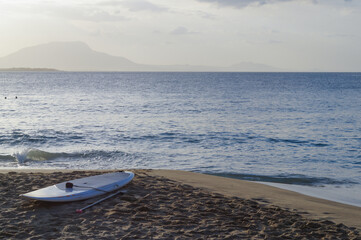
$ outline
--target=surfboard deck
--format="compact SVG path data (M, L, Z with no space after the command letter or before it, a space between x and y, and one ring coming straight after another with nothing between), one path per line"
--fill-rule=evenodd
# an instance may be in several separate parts
M35 200L53 202L66 202L83 200L104 194L112 192L124 186L130 182L134 177L134 173L127 171L119 172L109 173L77 179L64 182L23 194L19 196ZM67 183L72 183L72 187L66 187Z

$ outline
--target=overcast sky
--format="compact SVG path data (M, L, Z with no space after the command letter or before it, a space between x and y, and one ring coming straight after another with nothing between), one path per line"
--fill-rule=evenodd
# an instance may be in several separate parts
M270 65L279 68L300 71L322 70L327 71L361 71L361 0L177 0L51 0L0 0L0 56L4 56L25 47L56 41L81 41L86 43L94 50L127 58L137 63L148 64L180 64L226 66L243 62L250 62Z

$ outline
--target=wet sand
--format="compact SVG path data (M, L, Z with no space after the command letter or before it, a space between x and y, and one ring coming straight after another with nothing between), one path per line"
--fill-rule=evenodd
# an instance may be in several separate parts
M32 170L18 171L0 170L0 239L361 239L360 230L361 208L331 202L256 183L180 171L152 170L134 170L135 178L126 188L127 193L113 197L80 213L75 213L76 210L94 202L101 197L70 203L50 203L25 200L18 195L60 182L101 173L100 171L82 171Z

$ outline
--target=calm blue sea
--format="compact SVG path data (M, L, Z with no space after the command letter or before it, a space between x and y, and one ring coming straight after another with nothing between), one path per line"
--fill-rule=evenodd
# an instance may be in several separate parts
M317 196L323 191L331 194L329 198L361 206L361 73L128 73L60 72L39 73L33 72L0 72L0 168L67 168L76 169L157 168L186 170L270 183L295 189L306 189L309 193L316 189ZM335 194L342 195L338 200Z

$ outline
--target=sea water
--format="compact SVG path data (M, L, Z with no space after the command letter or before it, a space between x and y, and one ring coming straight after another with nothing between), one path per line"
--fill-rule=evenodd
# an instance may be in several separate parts
M0 168L119 169L145 168L178 169L218 175L228 177L279 184L298 191L309 193L315 192L330 199L361 206L361 73L125 73L81 72L0 72Z

